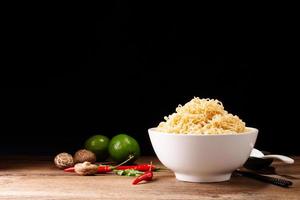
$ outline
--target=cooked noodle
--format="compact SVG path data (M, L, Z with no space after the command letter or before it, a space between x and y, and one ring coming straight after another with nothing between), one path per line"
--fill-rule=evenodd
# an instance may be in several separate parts
M160 123L156 130L163 132L170 133L193 134L214 134L233 133L231 134L241 133L245 132L245 123L238 116L230 114L224 109L223 105L220 101L212 99L201 99L195 96L191 101L187 103L183 106L179 105L176 109L176 112L172 114L167 117L164 117L165 121Z

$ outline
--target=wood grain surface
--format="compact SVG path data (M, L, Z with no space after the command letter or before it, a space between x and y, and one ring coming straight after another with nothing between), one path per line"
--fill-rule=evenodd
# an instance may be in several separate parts
M45 200L68 199L76 199L80 200L85 199L107 199L111 200L116 199L144 200L151 199L214 199L268 199L272 200L277 199L300 199L300 157L295 157L296 161L294 165L285 165L278 163L274 163L275 173L274 177L282 177L287 178L295 184L290 188L284 188L264 183L248 178L233 175L230 181L218 183L190 183L177 181L172 172L165 170L153 173L155 177L152 182L136 185L131 184L133 177L123 177L111 174L102 174L94 176L79 176L69 173L65 173L54 166L52 158L46 157L30 157L22 156L14 157L0 156L0 199L34 199ZM143 163L152 160L155 165L161 166L157 158L151 157L143 157L138 162Z

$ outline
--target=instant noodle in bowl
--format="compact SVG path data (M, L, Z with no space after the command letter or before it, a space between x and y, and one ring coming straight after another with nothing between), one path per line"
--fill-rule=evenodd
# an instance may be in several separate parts
M157 131L169 133L196 134L213 134L236 133L243 133L245 130L245 123L237 116L228 113L224 108L221 102L217 100L209 99L201 99L196 97L187 103L183 106L179 105L176 109L176 113L174 113L165 118L166 122L161 122L157 128Z
M149 134L152 145L159 159L163 164L174 172L177 179L179 180L193 182L216 182L229 180L232 172L244 164L249 156L257 138L258 130L254 128L246 127L244 122L237 116L227 112L220 101L211 99L206 99L194 98L183 106L179 105L174 113L165 118L165 121L160 123L157 127L149 129Z

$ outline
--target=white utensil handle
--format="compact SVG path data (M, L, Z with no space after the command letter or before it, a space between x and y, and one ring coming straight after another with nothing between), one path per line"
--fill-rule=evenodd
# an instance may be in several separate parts
M264 155L260 150L253 148L250 155L252 157L262 158Z
M266 155L262 157L263 159L266 158L271 158L280 160L285 163L289 164L293 164L294 162L295 161L291 158L286 156L280 155Z

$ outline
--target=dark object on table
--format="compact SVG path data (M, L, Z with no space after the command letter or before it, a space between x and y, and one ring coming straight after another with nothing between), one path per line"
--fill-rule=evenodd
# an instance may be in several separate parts
M271 158L265 159L254 157L249 157L245 164L244 165L245 168L253 170L259 170L264 169L270 166L273 161L273 159Z
M264 182L283 187L288 187L292 185L294 183L290 181L289 180L276 178L262 175L258 174L253 172L245 171L236 170L235 173L238 175L247 177L251 178Z

